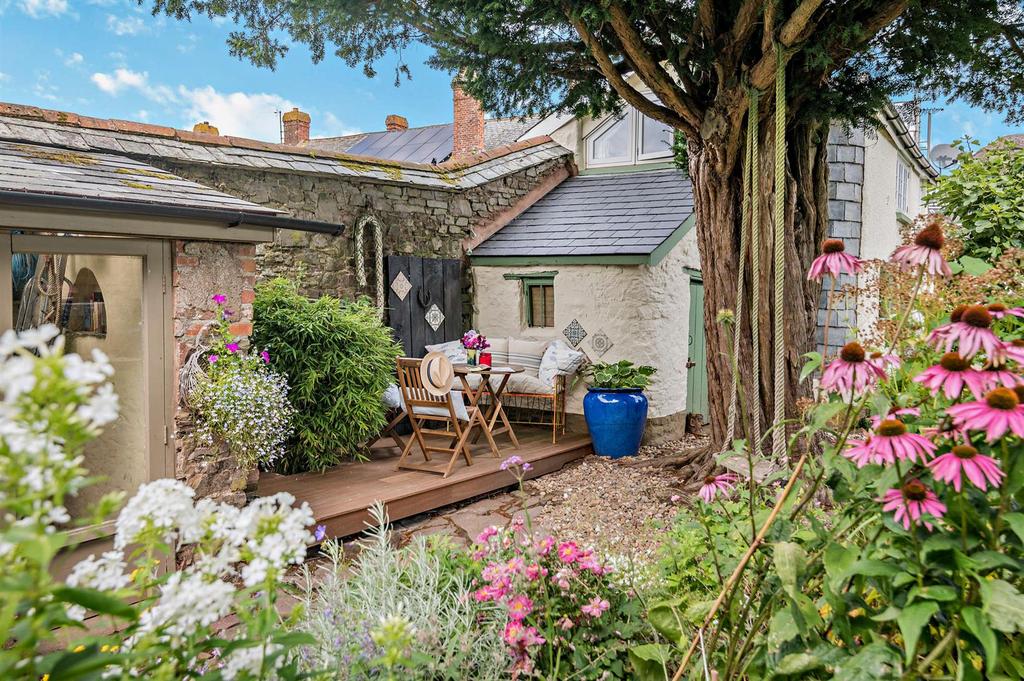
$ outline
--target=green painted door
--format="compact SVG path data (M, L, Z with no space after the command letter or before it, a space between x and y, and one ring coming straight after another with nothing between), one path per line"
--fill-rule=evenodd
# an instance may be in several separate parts
M709 417L706 351L704 319L704 289L702 280L691 274L690 285L689 332L688 344L689 346L687 380L687 412L693 414L700 414L706 423Z

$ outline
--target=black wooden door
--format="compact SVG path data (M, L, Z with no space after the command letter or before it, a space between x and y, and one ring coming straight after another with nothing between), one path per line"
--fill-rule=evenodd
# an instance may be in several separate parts
M388 322L397 341L402 344L404 355L412 357L421 357L426 354L424 346L459 339L462 334L462 292L461 261L457 259L435 259L412 256L387 256Z

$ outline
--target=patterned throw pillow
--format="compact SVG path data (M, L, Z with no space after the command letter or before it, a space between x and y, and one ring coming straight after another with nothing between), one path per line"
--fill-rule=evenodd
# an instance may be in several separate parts
M533 341L514 338L509 338L509 364L523 366L525 374L537 377L540 366L548 341Z
M465 348L460 340L456 340L439 344L429 345L424 346L427 352L441 352L454 364L466 364L468 357Z
M553 386L557 375L571 376L581 368L586 359L586 355L582 352L573 349L561 340L555 339L549 344L543 356L538 374L538 379L547 385Z

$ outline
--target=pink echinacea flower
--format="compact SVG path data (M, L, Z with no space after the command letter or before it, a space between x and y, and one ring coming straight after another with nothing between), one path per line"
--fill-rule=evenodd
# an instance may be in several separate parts
M983 491L990 485L997 488L1005 474L993 458L979 453L973 446L964 444L955 446L948 452L939 456L928 464L935 478L940 481L952 484L957 492L961 491L963 474L977 487Z
M868 361L864 349L859 343L851 342L843 346L838 357L827 366L822 375L821 384L822 389L836 391L848 401L852 396L861 394L880 379L885 377L885 372L873 362Z
M701 499L707 503L711 503L719 491L724 494L731 491L738 478L735 474L725 473L716 476L712 475L706 476L703 483L698 493Z
M807 276L808 280L820 281L827 274L835 278L842 274L848 274L855 275L862 270L863 264L860 259L845 252L845 243L839 239L827 239L822 243L821 254L812 263Z
M929 522L921 520L922 516L929 515L937 519L942 517L946 511L946 506L940 502L934 492L918 480L912 479L901 487L890 489L885 493L883 511L894 511L894 520L903 525L905 529L909 530L912 522L916 524L921 523L930 531L933 527Z
M974 431L985 431L987 442L993 442L1009 431L1020 437L1024 437L1024 410L1021 406L1017 391L1001 387L990 391L983 400L950 406L947 411L957 426Z
M905 268L914 268L924 266L926 273L948 277L952 275L951 269L942 255L941 250L944 244L944 236L940 222L932 221L915 236L913 243L897 248L892 255L891 260Z
M964 359L956 352L948 352L940 359L939 364L932 366L914 377L914 381L922 384L930 390L933 396L941 392L949 399L956 399L966 386L977 400L985 393L985 378L980 371L972 366L969 360Z

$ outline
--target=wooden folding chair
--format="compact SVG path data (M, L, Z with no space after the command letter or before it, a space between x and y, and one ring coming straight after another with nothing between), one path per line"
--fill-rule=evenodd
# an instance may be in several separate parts
M416 358L397 358L397 374L408 417L413 430L413 437L409 439L395 469L409 469L441 474L446 478L450 475L461 453L467 465L473 465L468 440L474 428L480 427L484 432L494 456L499 456L499 451L491 435L480 409L474 406L467 407L464 403L456 404L456 398L450 391L440 396L434 395L423 386L420 369L421 360ZM442 470L428 463L432 453L448 455L449 459L446 467ZM419 444L425 463L412 463L407 461L414 443ZM442 438L448 441L448 447L427 445L427 438ZM444 423L448 428L444 431L424 428L427 423Z

